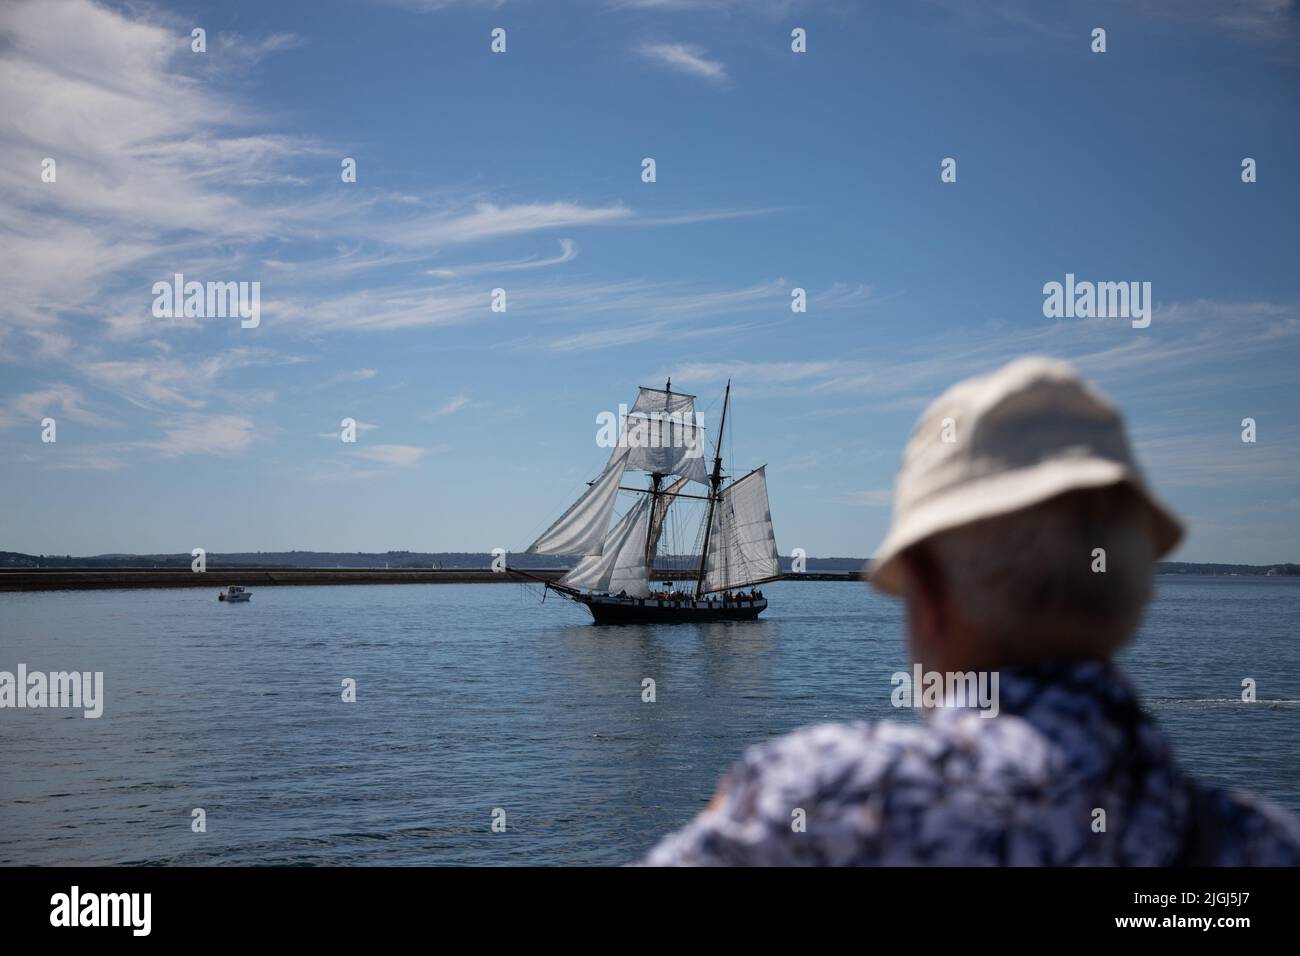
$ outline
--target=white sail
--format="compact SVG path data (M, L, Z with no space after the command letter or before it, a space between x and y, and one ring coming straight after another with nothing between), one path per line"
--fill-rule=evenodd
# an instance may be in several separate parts
M702 484L708 484L708 473L704 453L703 428L674 420L639 419L635 416L629 416L626 424L629 447L628 469L654 474L682 476Z
M604 471L572 506L527 549L527 553L551 555L599 555L608 530L618 489L627 465L628 449L616 449Z
M770 512L764 466L737 481L722 491L715 506L713 523L710 531L704 591L715 591L746 586L779 575L779 562Z
M679 418L693 418L695 395L650 388L642 386L639 390L638 396L631 410L631 414L643 414L658 413Z
M708 481L705 453L704 430L694 411L694 396L642 387L632 408L621 423L623 431L619 441L629 449L628 469L664 475L679 475L704 484Z
M630 596L643 597L648 594L648 572L645 562L645 542L650 513L650 498L646 496L624 515L604 539L602 553L585 556L573 570L560 579L560 584L577 589L614 593L625 592Z

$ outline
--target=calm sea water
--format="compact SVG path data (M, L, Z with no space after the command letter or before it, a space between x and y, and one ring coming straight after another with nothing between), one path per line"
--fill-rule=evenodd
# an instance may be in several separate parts
M247 606L218 603L215 588L0 595L0 669L103 670L108 703L98 721L70 711L0 710L0 864L615 864L634 859L664 833L683 824L706 803L720 774L751 744L810 722L899 716L889 705L890 674L906 667L898 606L859 585L809 582L772 585L772 608L758 623L596 629L578 606L513 585L260 588ZM1190 769L1214 781L1253 789L1300 813L1300 579L1162 577L1144 634L1124 662ZM1241 703L1241 679L1255 677L1262 704ZM342 703L340 682L357 680L358 702ZM207 833L191 832L191 809L207 812ZM642 680L655 679L657 702L642 703ZM505 809L507 832L491 832L493 809Z

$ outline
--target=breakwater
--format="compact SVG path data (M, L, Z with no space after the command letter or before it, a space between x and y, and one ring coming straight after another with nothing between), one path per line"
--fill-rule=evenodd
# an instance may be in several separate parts
M0 591L31 591L164 588L224 588L229 585L252 587L272 586L473 583L522 583L530 579L510 570L495 572L489 569L448 569L218 568L209 567L205 572L195 572L189 569L140 568L84 569L0 569ZM565 573L560 569L528 571L533 579L556 580Z

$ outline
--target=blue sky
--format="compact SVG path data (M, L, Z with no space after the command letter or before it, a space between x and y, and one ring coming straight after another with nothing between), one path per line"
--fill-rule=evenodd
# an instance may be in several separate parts
M666 0L527 2L100 3L52 0L0 10L0 335L0 549L44 553L269 550L520 550L571 501L608 455L595 445L596 416L667 378L696 395L711 427L726 378L734 380L734 468L767 463L778 546L818 556L869 554L883 534L900 450L925 403L955 381L1028 353L1072 359L1122 405L1152 482L1191 527L1178 559L1244 562L1300 561L1300 272L1295 265L1300 165L1298 13L1289 1L1047 4L1028 2L809 3ZM1147 330L1121 320L1044 318L1042 286L1069 273L1095 281L1151 281L1156 311ZM192 280L261 282L261 321L154 318L152 284L179 271ZM343 417L362 423L355 445L337 439ZM792 288L808 290L807 314L790 312ZM792 28L807 29L808 53L790 52ZM1090 30L1107 28L1107 52L1090 52ZM1258 161L1258 183L1241 183L1242 158ZM944 157L957 159L957 183L939 182ZM494 27L507 30L507 53L489 52ZM341 182L342 158L357 159L357 183ZM1258 442L1240 441L1242 418L1257 420ZM57 419L57 443L41 442L43 417ZM206 29L207 53L190 51L192 28ZM656 159L657 183L641 182L642 158ZM489 310L494 287L506 288L507 312ZM57 181L41 182L42 158L57 160Z

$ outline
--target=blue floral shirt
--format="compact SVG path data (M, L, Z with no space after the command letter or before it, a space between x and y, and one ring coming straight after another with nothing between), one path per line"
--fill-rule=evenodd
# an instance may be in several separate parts
M969 708L937 708L925 723L865 722L811 726L751 749L723 781L714 802L685 828L663 840L641 862L648 865L1300 865L1300 820L1251 795L1196 785L1177 768L1164 735L1141 709L1131 685L1108 663L1075 661L1037 668L1000 670L1000 713L990 719Z

